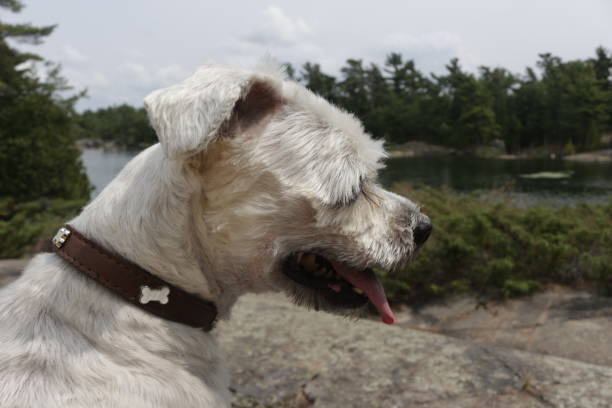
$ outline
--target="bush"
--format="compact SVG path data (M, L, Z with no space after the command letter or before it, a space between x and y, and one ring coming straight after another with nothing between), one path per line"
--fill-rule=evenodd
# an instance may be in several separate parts
M416 302L450 294L467 292L486 297L507 297L532 293L548 283L569 284L588 283L612 295L612 201L606 205L581 204L575 207L546 207L536 206L523 209L501 201L485 200L475 196L461 196L425 187L412 189L405 185L394 186L395 191L423 204L423 211L432 218L434 229L431 237L413 263L398 272L387 274L383 279L391 300L395 302Z
M35 200L41 197L61 197L67 199L88 199L91 188L79 157L80 153L70 132L71 119L69 114L55 102L45 96L33 96L28 98L16 98L0 108L0 142L3 146L0 150L0 197L13 197L21 201Z
M40 238L51 238L57 229L68 219L73 217L85 203L85 200L41 200L25 202L17 202L11 199L1 199L0 204L0 258L10 258L21 257L33 247Z

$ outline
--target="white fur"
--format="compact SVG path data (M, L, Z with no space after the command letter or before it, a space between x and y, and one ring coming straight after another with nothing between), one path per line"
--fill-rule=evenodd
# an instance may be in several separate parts
M338 109L295 83L284 81L278 68L268 65L255 73L216 65L205 66L183 83L151 93L144 102L161 142L136 156L84 211L69 223L93 240L173 284L216 303L222 319L226 319L234 302L242 293L275 290L300 291L279 271L282 260L291 252L322 248L332 257L352 265L392 268L410 259L414 250L411 229L422 216L412 202L384 190L375 181L385 154L380 141L372 140L353 116ZM0 293L0 407L229 407L229 382L213 334L157 318L125 302L78 273L54 254L35 256L20 279ZM271 94L255 105L250 95Z

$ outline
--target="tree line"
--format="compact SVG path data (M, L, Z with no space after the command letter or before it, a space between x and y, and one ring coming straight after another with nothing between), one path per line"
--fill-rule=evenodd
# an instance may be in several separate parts
M97 140L105 142L111 142L122 148L133 149L141 148L157 142L157 138L154 130L150 127L147 115L144 108L138 108L125 104L121 105L101 108L94 111L90 110L86 110L75 118L74 127L74 133L78 139L82 139Z
M373 63L366 66L362 60L348 59L337 78L323 72L319 64L305 63L296 78L309 88L359 117L369 132L390 142L400 144L410 140L418 140L463 149L488 143L495 139L503 140L509 153L540 146L556 147L569 146L582 150L600 147L602 134L612 129L612 53L600 46L592 59L567 61L550 54L540 54L536 69L527 68L524 74L515 74L504 68L480 67L475 75L462 68L456 57L446 65L444 74L422 74L411 59L406 59L399 53L389 54L382 66ZM287 72L295 78L295 70L290 66Z
M450 60L442 74L425 74L417 69L415 62L398 53L390 53L382 65L374 63L367 64L359 59L349 59L341 69L338 77L324 72L319 64L310 62L303 64L299 72L290 64L285 64L289 77L360 118L368 132L393 144L416 140L462 149L485 145L496 139L503 140L509 154L532 148L564 149L568 152L602 147L601 136L612 130L612 53L600 46L591 59L567 61L547 53L540 54L535 68L528 67L523 74L515 74L504 68L480 66L476 74L465 70L457 58ZM81 138L112 140L126 147L137 147L155 142L155 135L148 125L144 109L122 105L85 112L77 118L77 135Z

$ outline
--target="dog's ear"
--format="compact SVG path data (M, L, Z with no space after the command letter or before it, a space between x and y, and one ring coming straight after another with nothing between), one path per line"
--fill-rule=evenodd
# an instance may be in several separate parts
M266 74L234 69L211 64L200 69L193 75L179 84L155 91L147 96L144 103L151 123L167 156L171 158L189 157L206 149L207 145L217 137L224 124L234 117L247 123L252 122L279 99L281 82L279 78Z

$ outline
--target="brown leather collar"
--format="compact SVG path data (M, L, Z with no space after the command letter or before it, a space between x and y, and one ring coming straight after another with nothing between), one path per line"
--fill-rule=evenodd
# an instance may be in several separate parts
M175 286L155 276L136 265L110 252L91 241L69 225L64 225L52 240L54 251L81 272L129 302L148 312L164 319L209 331L214 327L217 314L216 306L211 301L206 301Z

